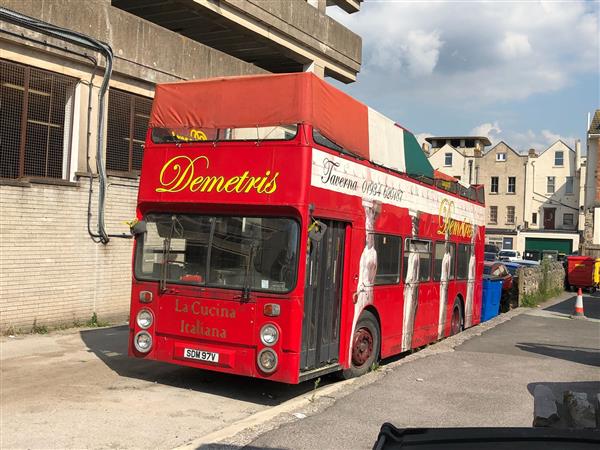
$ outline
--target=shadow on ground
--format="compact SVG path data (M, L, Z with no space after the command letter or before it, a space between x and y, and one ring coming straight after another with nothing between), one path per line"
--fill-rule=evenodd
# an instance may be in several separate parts
M121 326L81 331L80 336L85 345L107 366L121 376L197 391L267 406L277 405L302 394L311 392L315 386L314 380L305 382L298 385L290 385L257 379L208 371L153 361L130 358L127 353L128 337L128 326ZM332 383L337 380L332 376L322 377L319 387Z
M291 447L286 448L282 447L259 447L250 445L241 447L241 446L232 445L214 444L206 444L198 447L197 446L197 450L242 450L240 449L249 450L290 450Z
M525 343L516 343L515 346L521 350L537 354L591 366L596 367L600 367L600 350L596 348L589 348L550 344L530 343L523 342Z
M600 295L596 294L591 295L584 295L583 298L584 310L585 316L589 318L600 319ZM576 300L576 295L574 295L568 299L545 308L544 310L568 315L573 314Z

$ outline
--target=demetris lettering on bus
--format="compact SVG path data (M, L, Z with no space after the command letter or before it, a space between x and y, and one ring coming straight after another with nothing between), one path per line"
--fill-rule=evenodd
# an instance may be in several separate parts
M440 204L439 217L439 227L436 234L445 236L446 234L465 238L471 238L474 232L474 228L473 224L456 220L451 217L451 216L455 209L454 202L446 199L443 199Z
M175 193L187 190L191 192L208 192L247 193L254 191L260 194L271 194L276 191L277 187L276 181L280 173L267 170L263 176L252 176L248 170L239 175L230 177L209 175L200 175L201 171L209 168L210 162L207 156L202 155L193 159L184 155L179 155L166 162L160 172L159 179L160 186L155 189L156 192L168 192Z

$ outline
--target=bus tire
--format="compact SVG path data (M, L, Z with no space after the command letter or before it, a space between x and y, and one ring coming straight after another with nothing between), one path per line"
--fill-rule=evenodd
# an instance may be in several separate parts
M453 306L452 311L450 331L451 336L459 333L464 330L464 317L461 300L458 298L456 298Z
M370 312L365 310L361 314L357 323L351 345L352 345L350 367L342 371L342 378L347 379L361 376L370 371L379 360L380 342L380 330L378 322L374 315Z

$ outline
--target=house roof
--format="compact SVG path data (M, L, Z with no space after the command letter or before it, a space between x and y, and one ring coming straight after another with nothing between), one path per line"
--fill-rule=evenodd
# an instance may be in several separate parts
M486 146L491 144L490 140L484 136L431 136L424 139L431 144L433 140L459 140L463 139L476 140L480 141Z
M495 145L491 148L486 151L483 156L484 157L491 153L493 150L500 146L503 146L509 150L510 150L518 156L521 157L527 157L527 154L523 154L518 152L511 147L503 141L500 141Z
M600 110L596 110L593 117L589 127L588 134L600 134Z

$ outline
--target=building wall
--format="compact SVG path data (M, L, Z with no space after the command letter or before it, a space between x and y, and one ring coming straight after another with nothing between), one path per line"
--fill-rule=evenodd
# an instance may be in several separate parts
M529 229L544 230L545 208L555 208L554 228L558 230L577 230L577 221L579 217L579 176L576 164L576 152L561 141L557 141L537 157L529 159L528 174L532 181L532 190L527 193L526 210L526 217L530 219L532 213L538 212L538 224L529 223ZM555 166L555 155L556 151L562 151L564 156L564 162L562 166ZM547 189L548 177L554 177L555 182L554 193L548 193ZM571 193L566 193L566 183L567 177L573 177L573 188ZM573 214L573 225L564 225L564 214Z
M518 154L502 141L488 151L477 161L479 168L479 182L485 185L486 191L486 206L487 210L486 229L514 229L518 226L523 225L524 217L525 177L525 168L527 156ZM515 223L507 223L507 209L510 205L515 208ZM491 192L491 177L498 177L499 187L497 195ZM496 206L498 210L498 219L496 223L490 221L490 206ZM515 193L508 193L508 177L516 177ZM506 161L497 161L497 156L500 152L506 155Z
M29 330L35 325L69 324L90 320L94 312L103 320L122 321L127 317L130 297L132 244L131 240L113 238L106 246L93 243L87 232L88 177L68 185L59 185L32 183L28 187L0 185L0 228L2 237L0 244L0 330ZM123 223L134 218L137 193L137 180L112 178L107 197L106 219L107 229L110 233L128 233L128 227ZM96 181L94 191L98 188ZM93 207L94 220L96 215Z
M447 144L446 143L443 147L432 150L428 158L430 163L435 170L438 170L448 175L464 180L468 179L468 175L466 171L467 164L466 159L462 152ZM445 153L452 153L452 165L448 166L445 165Z
M72 77L74 85L67 117L71 129L64 139L71 151L64 154L70 170L61 177L48 178L16 177L0 178L0 327L0 332L11 330L29 331L33 326L84 323L95 313L103 320L124 320L127 316L130 302L132 240L113 237L107 245L94 243L87 231L89 178L95 176L98 108L98 90L102 80L102 67L95 69L90 61L71 53L85 50L0 20L0 63L6 67L18 63L30 70L43 70L45 74ZM44 2L3 0L2 6L39 19L85 33L106 42L113 47L116 59L106 104L116 90L147 104L151 101L155 83L216 76L266 73L263 69L201 44L111 6L109 2L81 2L77 0L49 0ZM106 228L109 234L129 234L126 222L134 218L139 170L134 168L125 172L109 172L106 205ZM95 178L91 202L91 227L95 232L97 219L98 184ZM111 142L111 129L108 125L104 131L103 157L112 150L105 145ZM3 96L11 89L13 101L24 87L1 86ZM37 145L27 139L26 152L34 151ZM0 122L0 132L7 135L8 122ZM95 57L104 65L102 58L87 50L87 54ZM343 51L350 51L347 41ZM0 166L8 164L0 158Z

